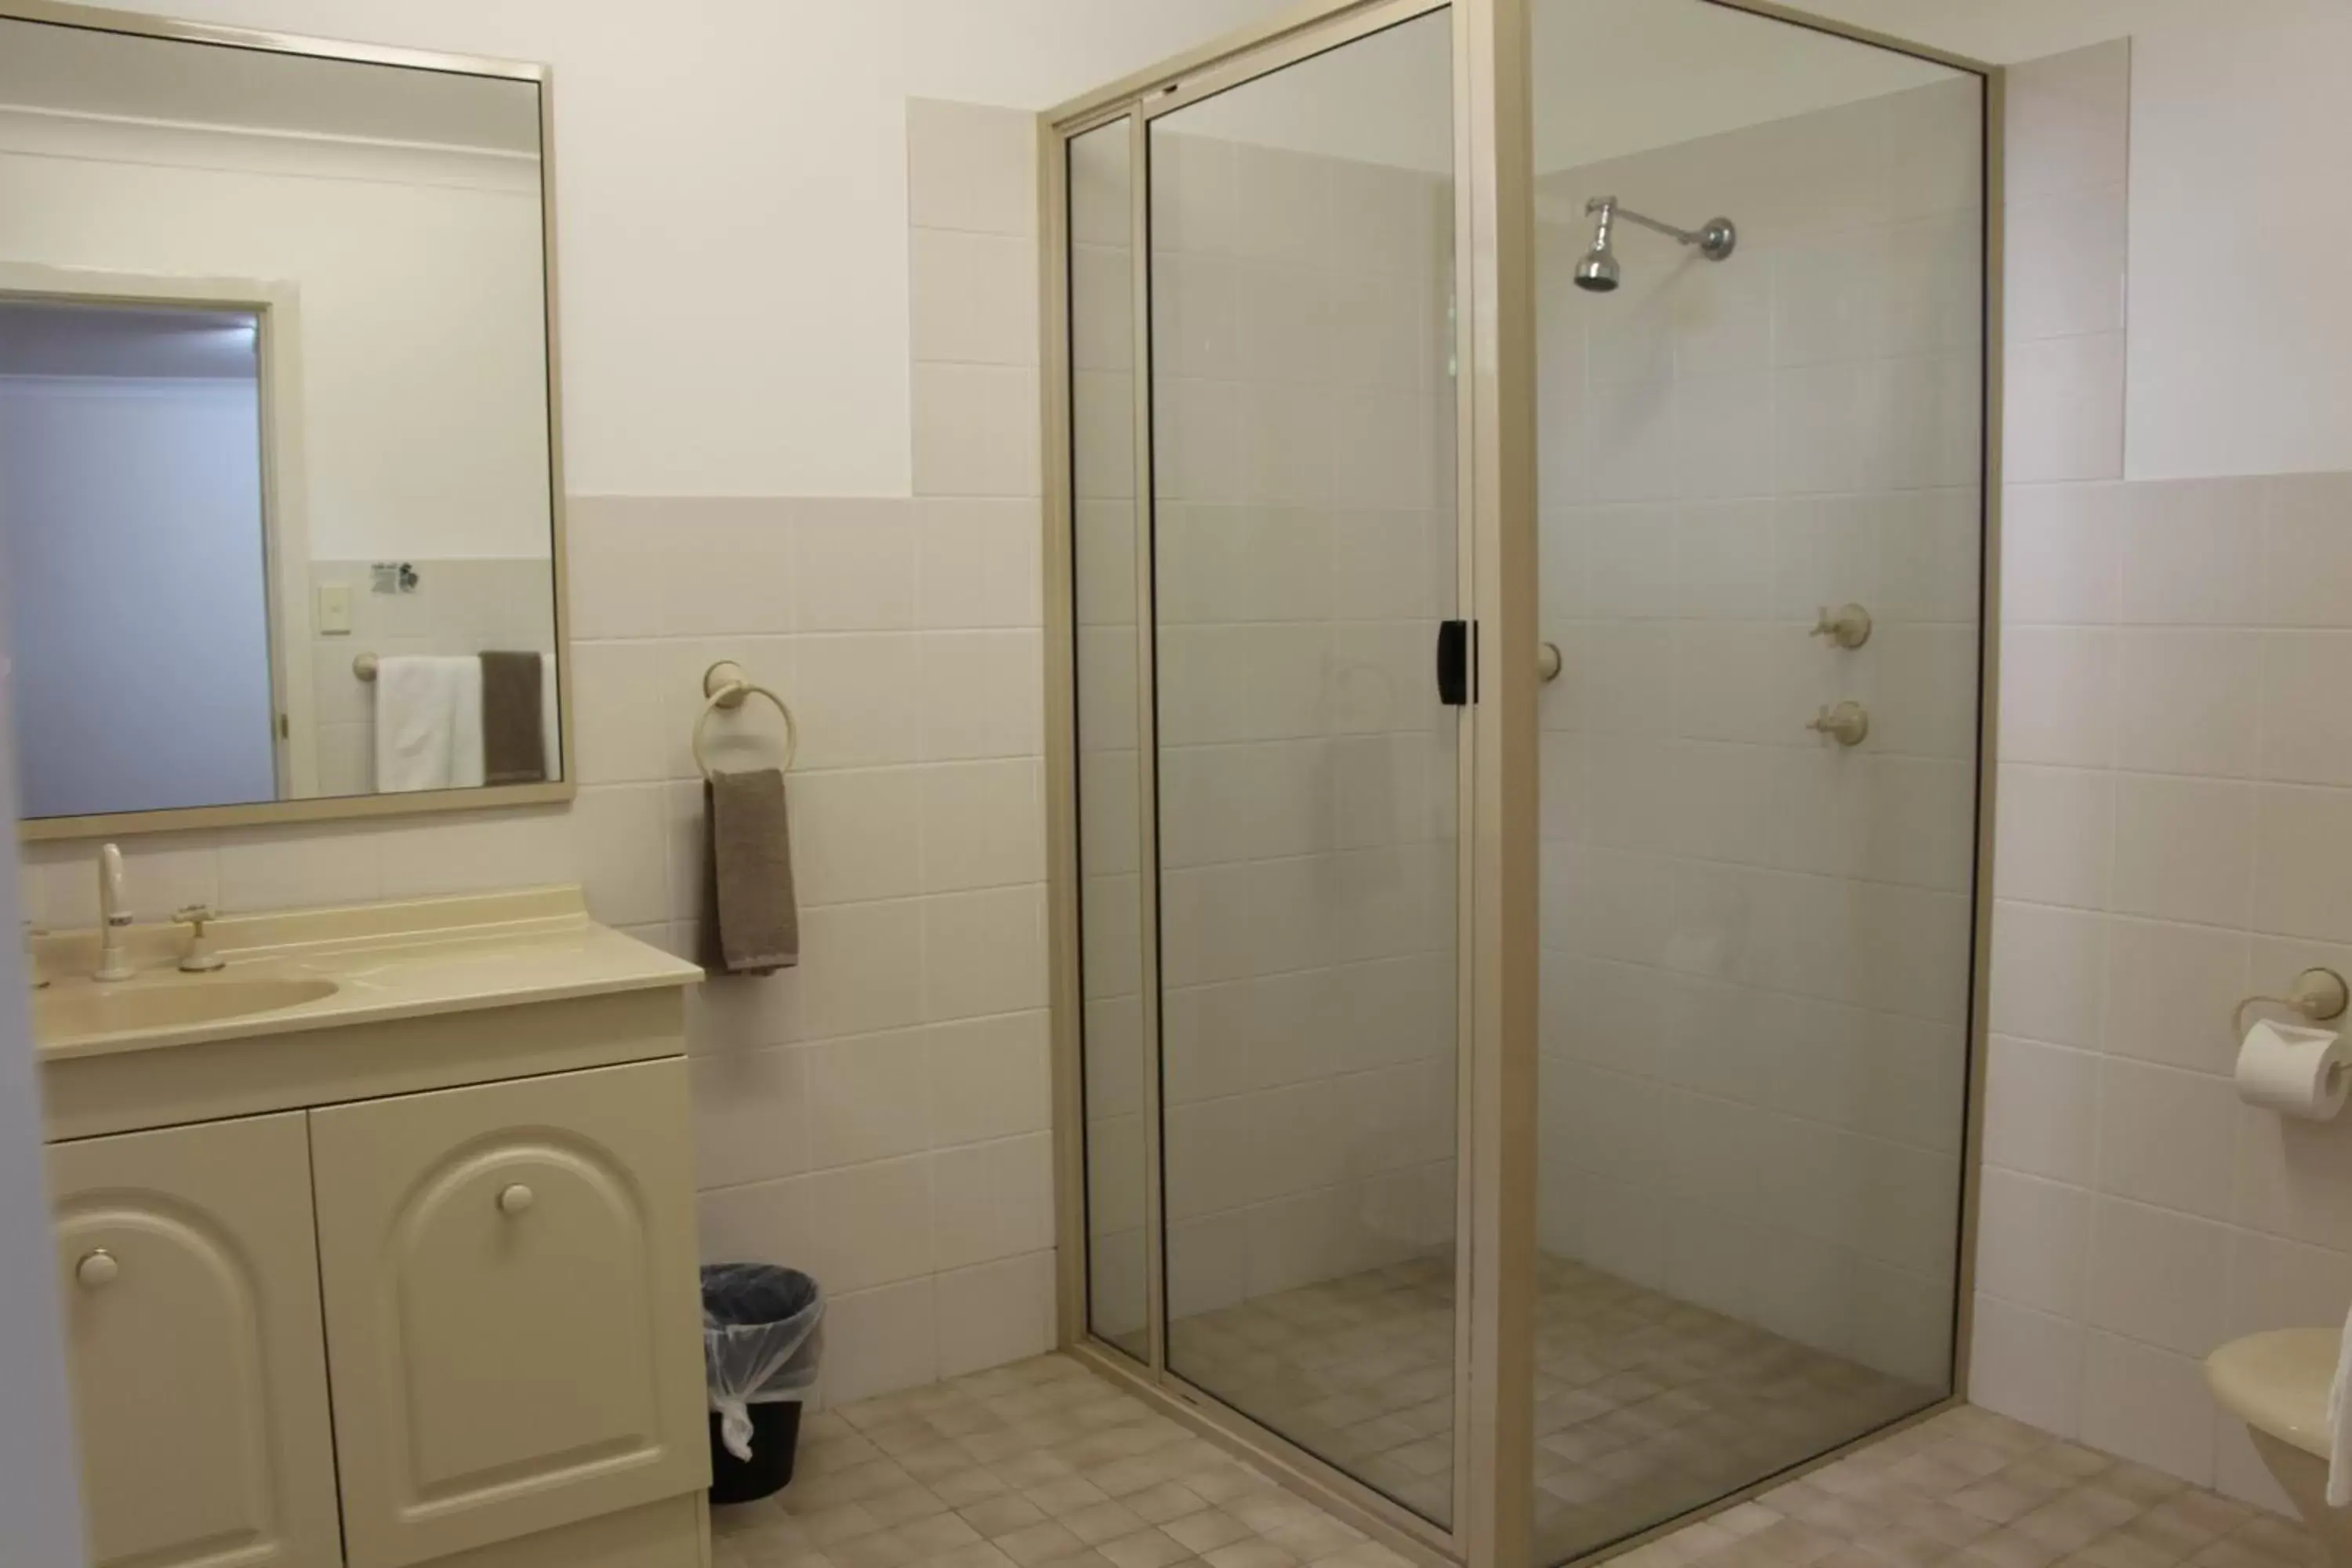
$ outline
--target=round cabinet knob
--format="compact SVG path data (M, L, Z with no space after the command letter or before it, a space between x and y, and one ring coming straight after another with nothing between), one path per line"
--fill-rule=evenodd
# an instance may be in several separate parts
M535 1195L531 1188L526 1184L515 1184L504 1187L497 1196L498 1207L506 1215L518 1215L530 1209L535 1202Z
M85 1288L95 1289L110 1284L117 1279L121 1270L119 1261L109 1252L101 1248L92 1250L79 1259L75 1270L77 1281Z

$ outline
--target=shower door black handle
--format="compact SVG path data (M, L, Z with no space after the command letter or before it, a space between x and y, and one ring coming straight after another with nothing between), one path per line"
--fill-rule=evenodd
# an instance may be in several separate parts
M1436 647L1436 678L1440 701L1445 705L1465 706L1475 700L1475 643L1474 624L1465 620L1451 619L1439 622Z

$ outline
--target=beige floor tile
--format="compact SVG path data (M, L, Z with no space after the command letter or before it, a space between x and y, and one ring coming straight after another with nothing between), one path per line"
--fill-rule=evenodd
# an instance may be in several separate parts
M1066 1357L1047 1357L804 1418L796 1482L772 1500L713 1510L714 1568L1413 1568L1408 1560L1244 1466ZM1621 1561L1624 1568L2322 1568L2300 1525L1981 1410L1961 1408L1916 1424L1738 1507L1662 1536ZM1920 1392L1652 1291L1548 1259L1539 1319L1538 1542L1548 1564L1576 1543L1610 1540L1726 1493L1848 1436L1853 1421L1888 1419ZM1431 1349L1432 1332L1450 1337L1449 1282L1408 1267L1257 1300L1217 1318L1213 1345L1230 1373L1257 1377L1267 1405L1323 1424L1323 1436L1357 1443L1358 1469L1406 1498L1442 1499L1451 1448L1451 1353Z
M1248 1540L1219 1547L1202 1554L1202 1559L1211 1568L1294 1568L1299 1560L1286 1550L1263 1540Z
M1097 1549L1118 1568L1168 1568L1189 1558L1191 1554L1187 1549L1158 1529L1148 1528L1127 1536L1102 1542Z
M1160 1527L1163 1531L1192 1553L1203 1555L1208 1552L1250 1537L1249 1528L1221 1509L1210 1508L1185 1516Z
M961 1516L984 1537L992 1539L1046 1521L1048 1516L1034 1502L1024 1496L1009 1493L982 1500L959 1510Z
M1025 1489L1024 1495L1049 1516L1057 1518L1077 1512L1110 1500L1107 1492L1081 1476L1070 1475Z
M1207 1501L1181 1482L1168 1481L1126 1496L1121 1500L1129 1510L1148 1523L1160 1524L1209 1506Z
M1024 1568L1028 1568L1075 1553L1086 1544L1058 1522L1049 1519L993 1538L992 1544Z
M919 1553L895 1531L885 1530L859 1536L839 1542L828 1550L826 1555L840 1568L904 1568L917 1560Z
M1118 1501L1107 1500L1060 1517L1060 1522L1090 1546L1120 1536L1129 1534L1146 1527L1147 1522Z

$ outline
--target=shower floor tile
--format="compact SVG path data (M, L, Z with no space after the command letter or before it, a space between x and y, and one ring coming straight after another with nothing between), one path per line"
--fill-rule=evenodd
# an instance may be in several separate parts
M1538 1260L1537 1542L1543 1562L1577 1556L1717 1499L1935 1402L1941 1394L1570 1260L1547 1256ZM1171 1327L1171 1368L1304 1447L1429 1516L1441 1518L1452 1476L1453 1263L1450 1255L1409 1261L1176 1321Z
M1054 1355L809 1416L793 1484L771 1500L713 1510L713 1568L1410 1568L1407 1560L1304 1500L1285 1491L1068 1357ZM1909 1427L1740 1506L1665 1535L1616 1560L1624 1568L2321 1568L2316 1547L2296 1523L1971 1407Z

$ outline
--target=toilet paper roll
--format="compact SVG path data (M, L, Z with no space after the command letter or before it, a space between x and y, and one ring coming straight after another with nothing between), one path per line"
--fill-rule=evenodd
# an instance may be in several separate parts
M2352 1087L2351 1050L2339 1032L2264 1021L2258 1021L2242 1040L2234 1076L2240 1097L2247 1102L2305 1120L2330 1120L2341 1110Z

